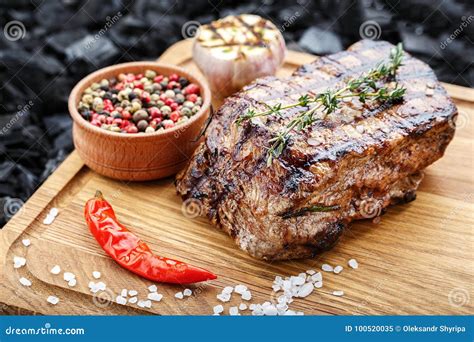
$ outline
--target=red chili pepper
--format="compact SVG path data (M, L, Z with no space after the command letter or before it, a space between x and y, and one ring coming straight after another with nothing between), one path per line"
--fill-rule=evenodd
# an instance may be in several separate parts
M153 254L148 245L132 233L117 220L114 210L111 206L103 197L101 192L97 191L95 197L87 201L85 208L85 218L91 232L104 250L116 261L123 267L143 277L154 281L172 283L184 284L216 279L216 275L206 270L193 266L187 264L183 262L159 256Z

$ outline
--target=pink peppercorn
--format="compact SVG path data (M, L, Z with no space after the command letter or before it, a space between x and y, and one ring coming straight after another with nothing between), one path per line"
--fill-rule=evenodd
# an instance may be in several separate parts
M127 133L138 133L138 128L135 126L130 125L127 129Z
M191 83L184 89L184 93L187 94L198 94L199 92L199 88L196 84L192 83Z
M171 120L164 120L163 123L164 128L166 129L174 127L174 122Z
M192 102L195 103L198 97L196 94L190 94L186 96L186 98L187 100Z
M177 122L180 117L180 114L177 112L175 111L170 114L170 118L173 122Z

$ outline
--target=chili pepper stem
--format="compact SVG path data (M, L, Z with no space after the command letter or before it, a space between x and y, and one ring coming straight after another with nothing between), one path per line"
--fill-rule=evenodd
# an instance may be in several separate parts
M103 195L101 191L100 190L96 190L95 196L96 197L94 198L103 199Z

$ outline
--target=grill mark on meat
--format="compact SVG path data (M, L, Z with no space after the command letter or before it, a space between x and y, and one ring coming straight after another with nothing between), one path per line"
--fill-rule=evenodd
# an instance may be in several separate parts
M266 148L268 139L297 113L306 109L296 108L287 111L281 117L273 116L237 127L234 123L236 118L250 108L260 111L269 108L263 103L294 102L303 93L342 85L349 77L361 74L387 58L392 45L385 42L364 41L355 44L345 52L317 59L312 63L298 68L291 77L282 79L268 77L260 79L228 99L216 113L206 133L205 142L199 146L189 164L176 178L177 192L184 198L199 198L210 221L225 230L245 251L258 258L269 259L283 259L309 257L331 247L351 220L364 218L360 212L360 202L371 198L381 205L379 215L391 204L413 201L419 181L410 181L418 178L424 168L442 156L454 133L454 129L449 123L457 114L456 108L429 68L407 54L396 80L408 89L403 102L381 105L360 104L358 100L341 104L341 108L324 120L293 136L281 157L270 167L266 167ZM306 212L303 216L284 219L279 215L316 204L339 205L341 209L333 212ZM428 85L434 90L432 96L426 96L425 90Z

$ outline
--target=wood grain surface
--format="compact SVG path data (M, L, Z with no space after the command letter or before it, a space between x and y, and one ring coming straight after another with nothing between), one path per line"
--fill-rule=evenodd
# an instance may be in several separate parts
M304 299L296 299L289 307L310 314L473 314L474 242L473 229L474 225L473 208L474 180L473 171L474 93L472 89L446 85L459 107L458 130L444 157L426 170L426 176L420 187L417 200L409 204L391 207L378 224L368 221L359 221L347 230L335 248L313 259L270 263L253 259L239 249L228 236L210 225L205 218L196 217L184 209L180 198L176 195L172 178L151 182L127 182L108 179L97 174L86 167L74 151L37 191L0 233L0 313L75 314L178 314L207 315L218 302L215 296L227 285L246 284L254 295L250 303L259 303L276 298L270 286L276 275L289 276L311 269L320 270L322 263L345 266L340 275L323 273L324 286ZM116 209L119 219L150 244L153 251L210 269L218 275L218 280L190 287L195 294L182 300L174 298L175 293L183 290L182 286L157 284L164 298L149 309L142 309L133 304L121 305L109 302L124 288L138 290L140 299L145 299L151 283L121 268L106 256L88 231L83 218L84 202L93 195L96 189L100 189ZM191 58L190 40L173 45L158 61L176 64L197 72ZM291 51L278 75L288 75L299 65L311 61L314 56ZM101 280L107 284L107 290L96 297L89 292L88 285L94 270L102 272ZM60 275L53 275L48 271L55 265L60 265L62 270L75 273L79 282L71 289ZM44 225L42 221L53 206L59 208L59 215L51 225ZM13 268L13 256L25 256L28 264L18 269ZM346 266L350 257L358 260L359 268L355 271ZM47 303L46 298L55 294L61 301L55 306ZM225 304L227 314L229 306L241 304L240 297L234 295L230 303ZM32 281L32 287L20 286L19 277L26 277ZM343 290L346 294L340 298L332 295L333 290ZM31 239L31 246L25 247L21 242L25 238ZM214 99L213 103L216 108L223 99Z

